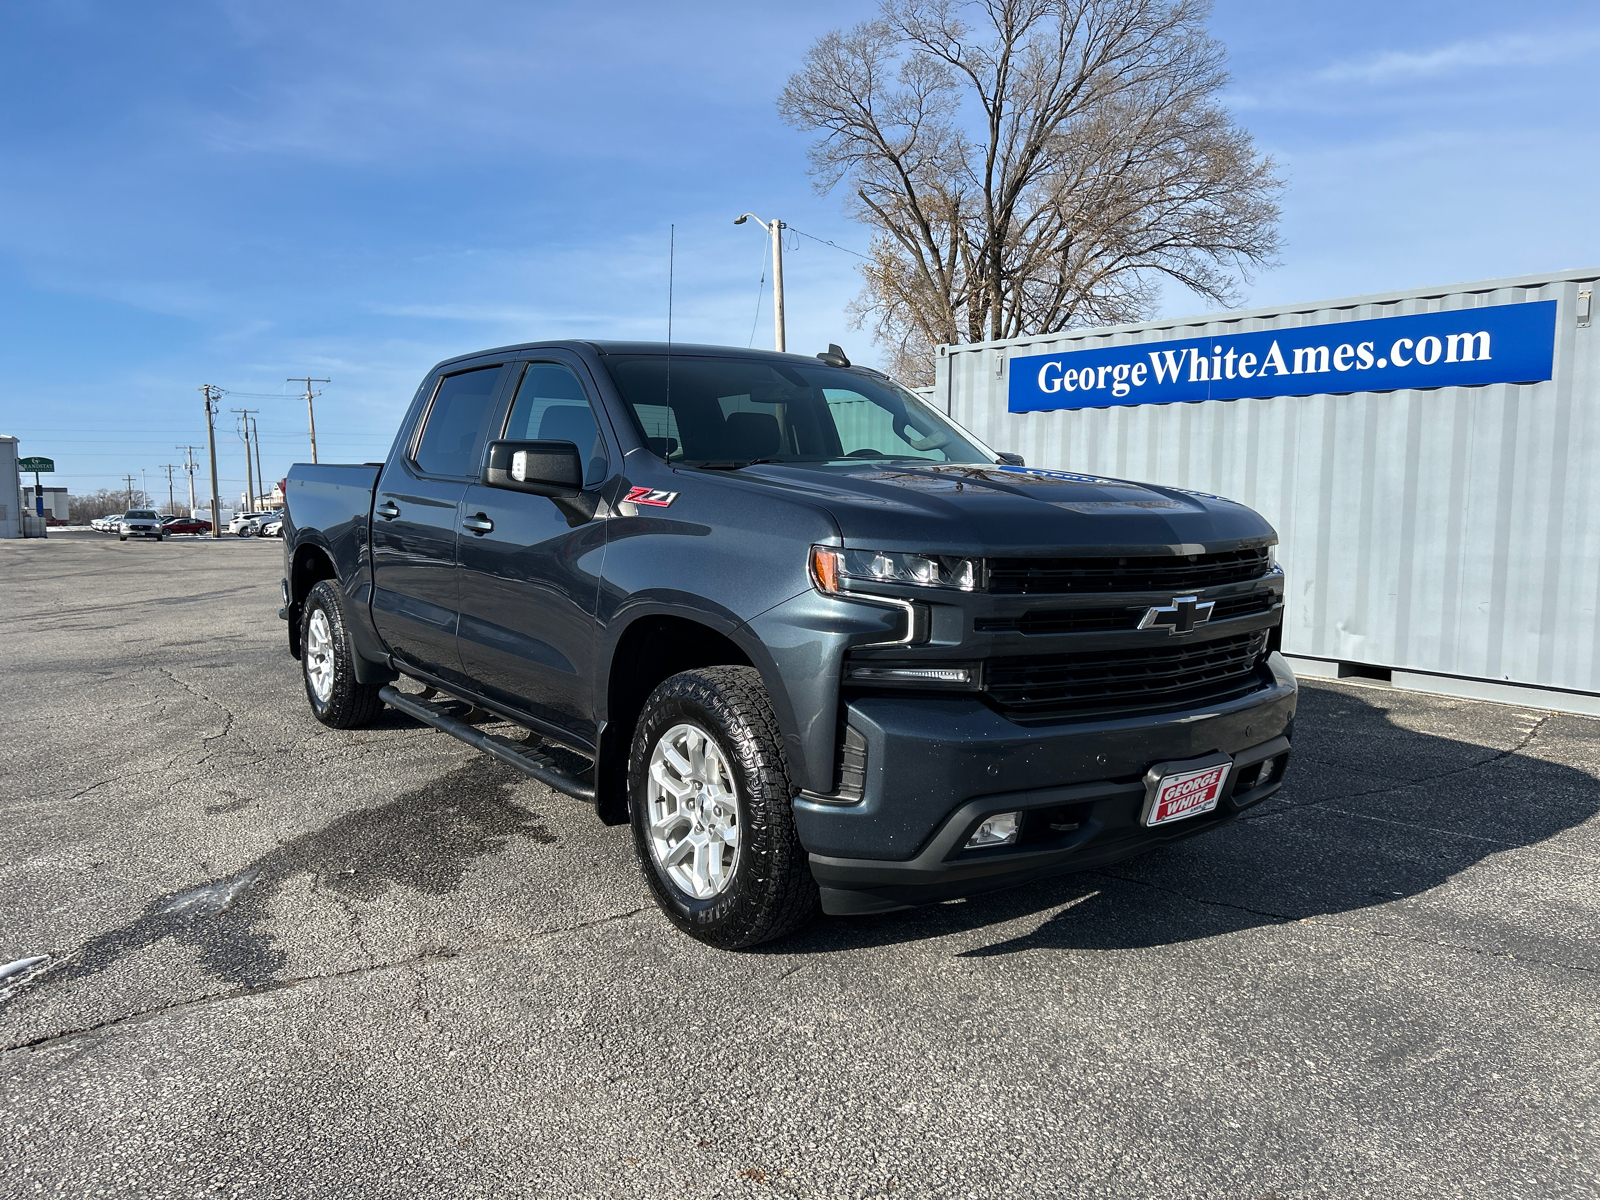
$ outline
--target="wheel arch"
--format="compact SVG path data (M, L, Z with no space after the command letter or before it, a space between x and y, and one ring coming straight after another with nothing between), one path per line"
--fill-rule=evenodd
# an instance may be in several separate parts
M291 656L298 659L302 654L300 621L304 600L316 583L326 579L338 580L338 573L330 550L316 542L308 540L294 546L289 566L289 602L287 608L287 622L289 629L289 647Z
M658 684L674 674L707 666L729 665L754 667L760 675L787 743L796 729L792 711L774 660L752 631L732 614L674 604L640 604L628 613L626 620L613 625L601 658L596 704L599 726L596 765L596 811L605 824L621 824L627 821L627 765L629 748L638 718L646 700Z

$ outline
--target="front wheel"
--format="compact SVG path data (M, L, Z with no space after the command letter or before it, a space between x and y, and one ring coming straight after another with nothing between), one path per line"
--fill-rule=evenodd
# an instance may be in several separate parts
M302 665L306 693L316 718L325 725L341 729L357 728L371 723L384 706L378 695L380 684L358 682L355 673L355 658L348 626L336 585L331 581L323 580L314 585L303 604L301 629Z
M791 788L779 725L757 671L752 667L718 666L676 674L659 685L648 699L635 730L629 761L629 805L637 855L657 904L678 928L700 941L726 949L748 947L787 935L808 921L817 910L818 892L794 826Z

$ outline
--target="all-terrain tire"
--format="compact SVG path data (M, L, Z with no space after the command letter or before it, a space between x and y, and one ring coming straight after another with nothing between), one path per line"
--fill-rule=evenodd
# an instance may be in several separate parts
M742 666L716 666L680 673L662 682L645 702L631 745L628 770L629 808L636 849L645 878L659 907L680 930L703 942L724 949L744 948L783 937L808 922L818 910L818 891L796 831L792 809L793 796L779 724L757 670ZM648 792L651 757L662 738L684 724L695 726L715 742L731 774L738 805L739 852L725 888L708 898L697 898L671 879L652 851Z
M349 729L369 725L385 707L379 697L380 683L360 683L355 676L355 656L350 630L336 583L324 579L313 586L302 605L300 639L303 683L314 714L320 722L332 728Z

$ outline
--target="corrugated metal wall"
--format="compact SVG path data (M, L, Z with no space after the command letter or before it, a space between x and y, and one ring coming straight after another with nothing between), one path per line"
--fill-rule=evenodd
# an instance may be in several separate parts
M1377 666L1600 693L1600 345L1595 328L1577 328L1578 284L1600 277L1596 269L1334 301L1307 308L1265 310L942 349L933 400L996 449L1022 453L1030 464L1164 483L1227 496L1256 508L1278 528L1289 587L1284 644L1287 653ZM1009 414L1004 362L1008 357L1551 299L1559 301L1553 380L1536 384L1373 392Z

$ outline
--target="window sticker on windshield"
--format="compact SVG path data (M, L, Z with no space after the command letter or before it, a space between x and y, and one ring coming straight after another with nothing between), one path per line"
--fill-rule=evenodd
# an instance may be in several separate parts
M678 497L680 493L673 491L667 491L640 486L633 486L623 500L642 504L661 507L670 506Z

